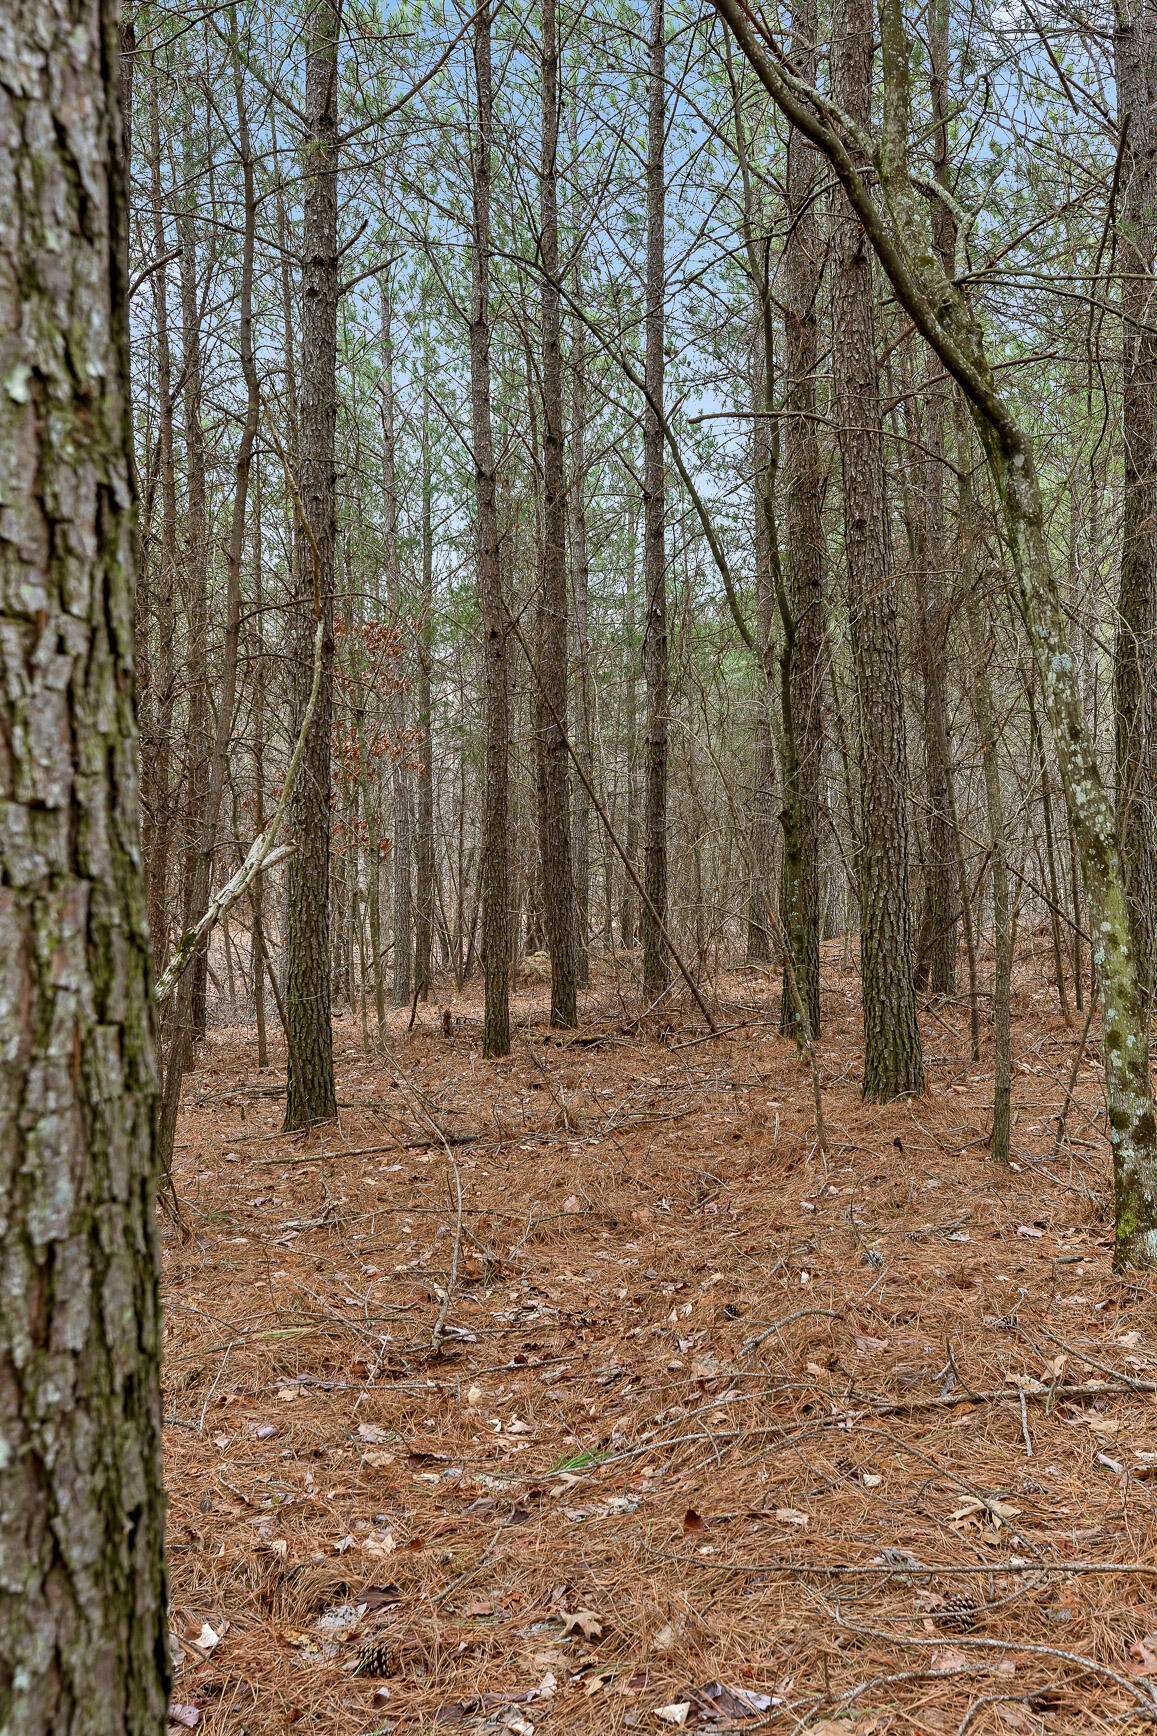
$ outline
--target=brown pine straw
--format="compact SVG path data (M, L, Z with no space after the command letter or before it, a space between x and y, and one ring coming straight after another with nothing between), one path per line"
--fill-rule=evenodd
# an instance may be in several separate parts
M1026 958L1015 979L1014 1172L997 1174L984 1156L992 1064L971 1065L964 1003L931 1008L923 1026L930 1095L881 1109L859 1102L858 982L839 971L839 946L825 950L821 1066L830 1156L817 1152L809 1075L774 1022L778 984L742 971L714 983L715 1038L677 995L633 1029L636 958L597 962L578 1035L547 1031L543 984L530 980L515 997L515 1054L483 1064L476 991L397 1015L386 1056L362 1055L358 1016L336 1022L341 1124L296 1137L278 1132L283 1067L258 1074L249 1030L215 1030L188 1081L174 1174L191 1237L165 1227L167 1465L174 1628L181 1639L175 1695L212 1732L443 1730L663 1731L655 1709L688 1704L686 1729L871 1732L1101 1731L1151 1718L1157 1631L1152 1470L1157 1472L1157 1314L1148 1274L1110 1275L1108 1168L1097 1066L1080 1061L1069 1140L1048 1161L1080 1034L1064 1028L1051 987ZM749 1717L713 1712L712 1683L780 1701ZM364 1643L386 1639L387 1680L353 1673ZM564 1613L594 1611L601 1635L564 1634ZM961 1626L944 1606L962 1592L977 1606ZM346 1604L353 1626L317 1626Z

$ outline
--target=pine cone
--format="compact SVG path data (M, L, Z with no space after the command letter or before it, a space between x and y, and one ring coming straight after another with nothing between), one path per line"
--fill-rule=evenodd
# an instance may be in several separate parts
M934 1619L938 1625L954 1632L963 1633L972 1629L976 1622L979 1606L976 1598L968 1592L960 1592L947 1599L941 1609L935 1612Z
M386 1636L379 1634L367 1639L360 1649L358 1659L357 1674L378 1678L386 1677L391 1674L392 1659Z

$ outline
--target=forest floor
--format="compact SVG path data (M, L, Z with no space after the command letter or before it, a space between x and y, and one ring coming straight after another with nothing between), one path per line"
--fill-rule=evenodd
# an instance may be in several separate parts
M421 1732L810 1731L812 1736L878 1732L1084 1732L1137 1727L1157 1709L1157 1287L1151 1277L1110 1275L1109 1165L1094 1025L1060 1157L1050 1153L1084 1018L1065 1028L1041 960L1017 963L1012 1171L996 1173L989 1158L991 1047L971 1063L964 1001L924 1011L928 1095L882 1108L860 1102L858 988L835 951L826 959L821 1064L829 1154L816 1152L810 1078L773 1022L779 986L750 971L716 984L721 1035L707 1040L693 1010L633 1030L612 983L586 995L578 1034L548 1032L541 986L519 992L513 1056L483 1063L477 991L393 1016L386 1054L365 1055L356 1016L335 1022L341 1125L282 1136L283 1055L260 1073L250 1029L213 1031L187 1084L174 1176L186 1233L164 1224L166 1442L174 1645L174 1732Z

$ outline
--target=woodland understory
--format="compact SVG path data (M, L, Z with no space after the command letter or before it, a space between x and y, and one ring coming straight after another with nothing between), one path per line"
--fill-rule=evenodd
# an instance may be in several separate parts
M1113 1275L1100 1040L1059 1017L1047 931L1021 933L1014 974L1012 1165L991 1162L992 1045L972 1061L966 1006L924 1004L925 1096L877 1107L862 1102L858 977L825 945L820 1064L828 1153L818 1150L807 1067L778 1031L777 993L762 970L716 978L710 1002L722 1032L712 1039L688 999L643 1024L623 1015L632 961L598 970L576 1033L550 1030L545 987L529 980L514 995L511 1057L483 1062L481 985L443 985L407 1036L408 1012L391 1015L386 1051L364 1051L355 1016L337 1020L338 1121L304 1135L283 1133L284 1053L259 1070L252 1026L215 1027L187 1084L173 1170L185 1228L165 1230L165 1450L177 1705L206 1732L618 1731L1075 1732L1145 1728L1157 1658L1153 1494L1157 1463L1157 1298L1148 1274Z

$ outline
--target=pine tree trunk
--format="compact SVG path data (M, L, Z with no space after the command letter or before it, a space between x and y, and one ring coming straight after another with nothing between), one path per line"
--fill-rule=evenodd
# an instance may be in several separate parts
M163 267L152 274L156 335L159 463L162 516L160 568L156 585L158 665L152 688L148 727L143 746L143 787L146 813L152 819L146 830L146 857L149 880L149 912L155 972L162 970L168 951L168 886L172 825L171 802L171 742L175 696L174 620L173 602L177 568L177 527L172 374L167 288L167 268ZM163 211L157 70L152 66L149 85L151 204L154 256L162 259L168 250Z
M561 361L557 191L558 111L558 40L555 0L542 0L542 122L540 186L540 240L542 264L542 365L543 443L542 580L538 618L537 678L539 683L536 729L538 753L539 825L545 918L551 963L551 1025L568 1028L577 1024L574 890L571 848L569 759L565 744L568 704L567 647L566 496Z
M408 1006L412 990L412 946L411 813L406 735L405 669L402 651L404 635L398 539L398 511L392 329L392 289L388 272L380 273L382 341L381 403L385 562L388 606L397 644L386 672L393 735L391 777L393 839L391 853L393 897L393 972L392 1001L395 1006Z
M824 583L825 553L823 514L828 474L819 434L816 376L819 363L817 305L823 267L814 196L820 168L816 156L793 131L787 146L787 195L791 226L784 259L785 417L783 427L788 599L793 627L788 697L794 746L794 765L790 789L785 789L785 866L780 899L785 931L790 940L798 992L809 1012L813 1037L820 1031L820 834L823 806L823 663L825 652ZM806 78L815 76L817 16L815 0L800 0L793 12L792 53ZM794 998L785 974L781 997L781 1021L786 1032L794 1027ZM787 832L790 819L792 866L789 874Z
M589 560L587 539L585 434L587 417L586 326L576 315L571 332L571 420L570 543L573 584L576 719L576 747L587 776L593 780L591 655L589 621ZM590 858L591 804L581 780L576 780L574 790L573 840L576 980L580 989L589 986L591 922L590 907L591 863ZM582 253L576 246L573 270L572 294L578 306L582 305ZM576 163L579 155L578 105L571 101L571 147ZM574 233L580 235L582 218L576 189L572 217Z
M432 478L430 454L429 397L427 381L423 390L422 457L422 576L421 623L418 662L418 722L420 730L416 858L414 986L420 998L426 1002L433 980L434 857L433 741L432 736L433 712L431 687L434 646L433 602L433 577Z
M843 483L850 628L857 689L862 847L858 867L865 1064L863 1095L872 1101L923 1091L923 1071L912 974L908 883L907 750L899 645L889 558L871 255L862 227L842 194L838 194L833 275L833 355ZM869 117L873 47L873 10L867 0L839 0L833 19L832 80L834 101L865 127Z
M305 106L310 128L304 147L305 164L301 354L299 492L308 527L298 525L295 539L294 682L295 734L305 713L312 680L314 628L319 617L324 625L320 692L290 805L290 831L297 848L288 868L285 962L285 997L289 1047L285 1127L289 1131L336 1115L331 1016L330 906L331 742L333 686L333 603L336 527L335 490L336 352L338 282L337 237L337 64L340 21L336 0L315 0L308 19Z
M14 1736L164 1736L169 1681L163 1540L154 1052L145 889L140 862L139 757L133 697L134 541L124 230L128 220L118 101L119 9L107 0L68 5L9 0L0 37L0 86L7 94L0 172L0 273L6 310L4 391L0 393L0 570L6 626L0 641L0 783L8 812L0 840L0 1178L5 1206L0 1238L0 1670L4 1730Z
M183 196L177 221L183 350L186 498L185 580L187 601L187 668L188 714L185 792L185 851L182 884L183 923L186 930L199 918L198 895L203 876L203 819L208 792L211 745L207 661L209 547L208 543L202 385L201 311L195 205L197 170L191 114L186 117L182 141ZM188 1006L193 1038L203 1036L206 1026L207 946L200 946L190 971ZM182 1041L180 1023L174 1041Z
M644 811L644 887L650 904L641 911L644 999L649 1005L664 991L668 980L667 960L659 924L667 922L668 644L666 582L666 534L663 437L660 421L664 389L665 210L664 138L666 118L665 0L651 0L646 185L645 380L648 398L644 410L644 555L645 612L643 649L647 700Z
M483 864L483 955L485 987L483 1054L489 1058L510 1053L509 1002L510 954L509 926L508 801L510 728L507 655L509 636L503 595L496 502L491 406L489 285L491 248L492 104L491 18L485 6L475 18L474 47L476 106L473 193L472 283L470 327L471 411L477 521L476 550L486 696L486 727Z
M1117 805L1122 860L1139 984L1148 1002L1157 990L1157 328L1157 275L1153 272L1157 238L1157 4L1152 0L1125 0L1115 11L1114 46L1118 111L1124 116L1117 233L1122 315L1122 419L1124 476L1120 590L1114 663Z

